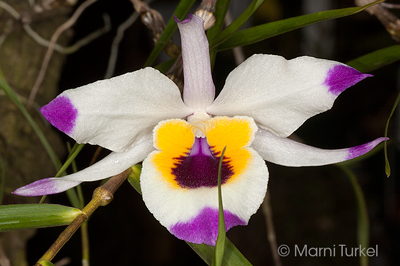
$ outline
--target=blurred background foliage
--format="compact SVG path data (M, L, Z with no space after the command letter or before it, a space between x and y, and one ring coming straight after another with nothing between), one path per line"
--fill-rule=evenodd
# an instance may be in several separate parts
M348 177L336 166L294 168L282 167L267 162L270 172L269 190L278 245L320 247L333 247L343 243L350 247L357 247L357 222L355 196ZM167 232L146 209L140 195L126 182L117 192L113 202L95 212L89 222L91 265L204 265L203 261L184 243ZM296 133L296 137L310 145L325 148L340 148L358 145L383 136L386 122L398 93L400 66L398 62L371 72L374 76L352 87L340 96L331 110L308 120ZM309 26L243 47L245 58L255 53L278 54L288 59L306 55L346 62L379 49L397 44L377 19L366 12ZM77 22L62 38L62 44L73 43L104 26L103 13L109 14L112 29L76 52L65 56L54 53L48 73L36 100L37 105L44 105L59 92L104 78L107 67L111 46L118 26L132 14L133 8L129 0L101 0L89 7L80 17ZM378 152L352 166L365 195L370 223L370 246L379 245L379 256L370 258L370 265L399 265L400 214L398 129L400 121L395 113L388 134L392 141L388 149L393 172L390 178L385 177L383 151ZM45 152L22 116L7 119L9 112L19 113L5 97L1 97L0 127L22 127L21 136L13 145L4 133L0 139L2 160L6 161L7 183L3 203L20 203L27 198L9 196L11 191L22 185L43 177L54 175L54 168L49 163ZM46 49L29 40L22 30L17 28L8 37L0 50L0 65L6 79L26 99L37 74ZM356 6L352 0L265 0L244 28L264 23L325 10ZM261 209L252 218L248 226L231 228L227 236L253 265L273 265L264 215ZM141 68L154 46L151 33L138 19L126 32L120 46L114 76ZM64 228L64 227L39 229L34 236L32 231L18 231L30 239L27 243L27 261L30 266L44 253ZM359 265L359 257L297 257L290 255L282 259L282 265ZM213 74L217 90L222 88L227 75L236 65L232 51L228 50L218 53ZM49 39L54 30L71 12L72 7L45 18L38 18L31 25ZM77 233L60 252L54 261L69 257L72 265L79 265L81 261L80 239ZM64 143L70 139L41 123L60 157L65 159L66 151ZM171 0L155 0L149 5L161 13L166 22L180 1ZM77 158L78 168L87 166L97 147L86 146ZM231 0L230 11L234 20L250 4L250 0ZM82 186L87 202L98 184L87 183ZM65 194L48 197L49 202L70 205ZM29 41L23 50L27 53L17 56L8 50ZM3 247L21 238L1 234L0 238L12 239L2 243ZM169 58L162 54L155 65ZM174 42L179 45L179 35L175 33ZM0 19L7 15L0 10ZM22 147L21 140L30 144ZM106 155L108 151L102 150L101 157ZM35 197L31 202L39 202Z

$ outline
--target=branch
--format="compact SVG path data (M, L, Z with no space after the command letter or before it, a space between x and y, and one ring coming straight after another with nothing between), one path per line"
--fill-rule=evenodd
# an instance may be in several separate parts
M92 4L98 0L87 0L79 6L75 12L70 19L56 29L50 40L50 43L37 78L29 97L27 106L28 108L32 105L37 93L39 88L43 81L45 75L52 55L54 50L55 45L58 39L62 33L73 25L74 25L77 20L84 10Z
M129 175L131 171L130 167L129 169L120 174L116 175L112 177L103 185L99 187L94 191L92 199L82 210L82 214L81 214L64 230L53 244L47 251L39 260L34 266L43 266L42 261L51 261L63 246L89 217L97 208L101 206L105 206L113 200L113 196L115 192L121 185L126 179Z

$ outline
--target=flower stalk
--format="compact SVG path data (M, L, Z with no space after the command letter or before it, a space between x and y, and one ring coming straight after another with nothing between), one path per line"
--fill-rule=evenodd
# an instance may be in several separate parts
M115 192L121 185L126 179L129 175L132 169L128 169L123 172L110 178L105 184L99 187L94 191L92 199L82 210L82 214L81 214L64 230L53 244L47 251L39 260L34 266L44 266L41 261L51 261L59 251L64 245L81 226L98 207L107 205L113 200L113 196Z

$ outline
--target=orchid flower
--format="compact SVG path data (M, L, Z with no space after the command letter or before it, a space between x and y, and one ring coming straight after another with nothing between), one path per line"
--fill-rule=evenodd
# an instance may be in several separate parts
M118 174L135 164L144 161L140 181L144 203L157 220L178 238L191 242L215 245L218 232L218 200L217 185L218 165L222 149L226 147L222 165L222 191L226 230L237 225L245 225L260 206L266 193L269 173L265 161L287 166L313 166L331 164L351 159L366 153L387 138L380 138L360 146L335 150L325 150L308 146L287 138L310 117L330 109L338 95L346 89L369 76L341 63L304 56L289 60L273 55L253 55L231 72L223 89L216 99L210 64L209 47L201 18L191 14L187 20L177 22L181 36L184 79L183 98L176 84L154 68L147 68L65 91L41 109L42 114L54 126L80 143L90 143L110 149L112 153L97 163L79 172L60 178L42 179L18 189L13 193L25 196L35 196L59 193L86 181L95 181Z

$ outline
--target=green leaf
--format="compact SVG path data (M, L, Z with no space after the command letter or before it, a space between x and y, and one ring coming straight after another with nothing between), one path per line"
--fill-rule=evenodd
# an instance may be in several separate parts
M223 265L222 264L223 257L226 237L226 229L224 215L222 198L221 183L221 172L223 159L226 148L225 146L222 152L219 163L218 174L218 194L219 212L218 231L218 235L216 243L212 265L219 266Z
M17 204L13 205L4 205L0 206L0 232L11 230L31 228L36 228L66 225L70 224L78 215L82 213L81 210L75 208L53 204Z
M235 32L226 40L218 46L218 50L224 50L231 49L235 47L249 45L266 39L278 35L312 24L328 20L334 19L351 15L359 12L375 4L382 2L383 0L377 1L362 7L356 7L332 10L314 13L268 23Z
M78 144L76 143L71 151L67 160L66 161L60 169L55 176L55 177L59 177L62 176L62 175L71 164L82 149L85 145L86 144Z
M173 35L177 28L177 23L175 22L174 15L176 15L178 19L182 20L195 2L195 0L184 0L179 3L173 14L169 20L165 28L156 45L150 54L147 60L144 65L144 67L151 66L164 48Z
M360 71L360 72L367 73L397 61L400 60L400 45L395 45L393 46L378 50L350 61L346 63L348 65Z
M66 175L65 171L71 164L82 149L85 145L86 144L78 144L76 142L73 148L70 152L68 158L64 164L62 165L60 169L54 177L58 177ZM73 207L78 208L82 208L83 204L82 200L83 198L78 196L75 190L75 188L72 188L68 190L67 189L66 193ZM41 198L40 203L43 203L47 196L45 195Z
M212 39L210 41L210 47L215 47L227 39L245 23L253 14L257 9L264 1L265 0L253 0L253 1L243 13L233 22L226 28Z
M132 165L131 170L132 170L129 176L128 177L128 181L134 188L139 194L141 194L140 181L140 177L142 166L138 164L137 164L133 166Z
M37 262L39 263L38 264L42 266L54 266L54 264L49 261L45 260L41 260Z
M338 166L348 177L353 188L356 200L357 214L357 236L358 244L363 248L369 248L369 221L367 209L364 195L360 186L354 173L350 168L342 164ZM368 256L360 256L360 266L368 266Z
M214 26L207 31L207 36L208 40L210 40L214 38L219 35L223 27L226 14L227 13L230 2L230 0L219 0L216 2L214 15L216 19ZM209 50L210 56L211 66L213 67L214 64L217 51L214 47L214 49L210 48L210 52Z
M1 152L0 154L0 206L2 203L4 194L6 178L6 164L1 155Z
M161 63L154 68L165 74L168 70L172 67L176 60L176 58L173 58L171 59Z
M400 93L399 93L394 104L390 114L387 120L385 128L385 132L384 136L387 137L388 135L388 131L390 120L394 113L397 107L400 100ZM391 174L390 164L389 161L387 151L387 141L385 141L384 144L385 163L385 172L388 178Z
M45 136L41 130L28 112L23 104L22 104L17 95L2 77L0 77L0 86L4 91L11 101L18 107L34 130L51 159L56 170L60 167L61 167L61 164L58 158L53 150L51 146L48 142Z
M231 266L247 266L251 264L243 255L234 245L228 238L226 238L224 251L224 255L222 265ZM214 247L204 244L197 244L186 242L208 265L211 265L213 259L214 253Z

